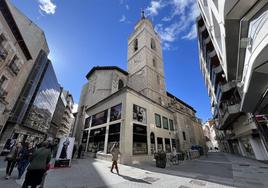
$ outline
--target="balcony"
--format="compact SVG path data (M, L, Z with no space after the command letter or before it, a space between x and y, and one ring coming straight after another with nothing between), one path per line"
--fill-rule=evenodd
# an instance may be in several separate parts
M224 130L224 129L228 128L231 123L240 115L240 103L236 104L228 105L224 104L227 105L221 110L221 114L219 118L219 124L218 129Z

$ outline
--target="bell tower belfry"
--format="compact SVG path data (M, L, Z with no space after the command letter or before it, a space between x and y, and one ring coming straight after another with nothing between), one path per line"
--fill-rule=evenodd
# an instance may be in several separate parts
M128 40L128 60L129 86L139 92L158 103L164 106L166 98L166 92L165 83L163 62L162 57L162 50L160 42L160 38L156 32L155 32L151 21L145 17L144 12L142 10L141 18L135 26L135 28L133 32L130 36Z

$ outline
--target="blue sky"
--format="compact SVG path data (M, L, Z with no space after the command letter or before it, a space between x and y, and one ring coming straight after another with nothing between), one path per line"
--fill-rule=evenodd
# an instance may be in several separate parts
M78 103L82 86L87 81L85 76L93 66L111 65L115 65L127 70L127 42L128 36L132 33L135 23L139 20L141 9L145 9L145 13L153 22L156 30L162 38L163 53L163 57L167 90L193 107L197 110L197 116L205 120L211 117L209 100L204 81L199 68L197 43L195 25L195 18L198 14L198 11L195 0L87 0L11 0L13 4L44 30L50 50L50 56L59 81L61 85L72 93L76 103Z

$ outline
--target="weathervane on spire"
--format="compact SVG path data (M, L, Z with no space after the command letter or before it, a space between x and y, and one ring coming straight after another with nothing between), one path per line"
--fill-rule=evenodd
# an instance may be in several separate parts
M145 12L142 8L141 11L141 19L145 19Z

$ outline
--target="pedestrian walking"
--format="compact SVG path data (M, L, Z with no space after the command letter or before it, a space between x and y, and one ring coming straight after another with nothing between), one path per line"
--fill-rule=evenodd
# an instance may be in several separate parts
M49 149L49 145L47 141L42 142L42 146L34 152L28 168L27 171L24 183L23 184L22 188L27 188L28 186L32 186L30 187L34 188L41 184L43 178L46 172L49 168L48 168L51 157L51 150Z
M7 161L6 172L6 174L5 179L9 179L9 177L10 177L15 166L17 162L19 151L20 151L22 146L20 142L18 143L12 147L10 153L6 156L5 160Z
M119 147L119 143L116 142L112 147L111 149L112 159L112 164L111 171L113 174L113 168L115 168L117 172L117 174L119 174L118 163L117 165L118 157L119 153L120 155Z
M21 150L20 151L18 157L19 155L19 158L17 162L18 174L18 179L20 179L29 163L34 151L33 144L32 142L28 143L25 143L25 144Z

